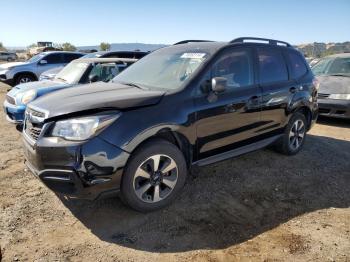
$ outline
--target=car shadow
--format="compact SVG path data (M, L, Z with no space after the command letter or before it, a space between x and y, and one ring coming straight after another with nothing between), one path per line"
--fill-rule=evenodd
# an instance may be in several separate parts
M119 198L102 199L94 201L72 200L61 198L63 202L77 218L101 240L134 249L152 252L181 252L202 249L221 249L243 242L298 216L314 211L332 207L339 208L346 208L350 206L350 142L326 137L308 135L304 149L297 155L288 157L267 149L254 152L232 159L193 170L181 195L171 206L155 212L144 214L136 212L123 205Z

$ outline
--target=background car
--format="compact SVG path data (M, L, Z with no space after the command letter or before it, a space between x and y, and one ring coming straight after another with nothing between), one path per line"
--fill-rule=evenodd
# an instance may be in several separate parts
M107 58L81 58L83 59L78 59L71 62L58 73L53 80L39 81L21 84L10 90L6 96L6 99L4 103L4 109L7 116L7 120L16 124L21 124L23 121L26 105L30 102L39 97L52 92L58 90L82 84L100 81L109 81L120 72L124 70L128 66L138 60L135 59Z
M148 54L150 52L132 51L102 51L98 52L90 53L84 56L84 58L130 58L139 59ZM46 80L52 80L56 75L58 73L62 70L63 66L62 67L58 67L53 69L51 69L42 73L39 78L39 81Z
M317 77L320 84L318 94L319 115L322 115L339 118L350 118L350 53L346 53L344 54L339 54L325 57L312 67L312 71Z
M1 51L0 54L0 60L5 60L9 62L12 61L17 60L18 58L16 53L10 52Z
M81 57L85 54L76 52L54 51L52 52L44 52L34 56L25 62L13 62L0 65L0 81L4 82L10 85L15 85L28 82L37 81L41 73L50 69L66 65L73 60Z
M129 58L140 59L146 55L150 53L148 52L138 51L134 50L136 51L101 51L88 54L83 57L88 58L98 57L102 58Z

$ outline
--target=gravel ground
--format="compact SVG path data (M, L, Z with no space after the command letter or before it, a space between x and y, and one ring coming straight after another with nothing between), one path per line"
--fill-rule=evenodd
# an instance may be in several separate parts
M0 242L3 261L153 261L157 259L163 261L317 261L350 261L350 122L322 119L310 132L303 151L292 157L283 156L268 149L258 151L233 159L194 170L178 200L172 205L160 211L147 214L140 214L125 207L118 198L103 199L92 202L60 198L44 187L42 183L25 170L21 148L21 137L14 127L6 122L4 114L0 113ZM6 87L0 84L0 102L3 103Z

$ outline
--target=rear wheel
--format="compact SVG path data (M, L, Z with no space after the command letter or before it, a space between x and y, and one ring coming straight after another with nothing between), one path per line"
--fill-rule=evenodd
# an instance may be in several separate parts
M132 208L138 211L144 212L156 210L170 204L179 193L185 182L187 171L186 163L182 152L174 145L162 139L155 139L146 143L137 150L127 165L123 176L121 188L121 197L124 202Z
M31 82L36 80L34 76L29 74L21 74L17 76L15 80L15 84L17 85L19 84Z
M303 114L296 112L291 118L285 130L284 134L281 138L276 145L276 149L280 152L287 155L293 155L299 152L302 148L305 142L307 126L307 122L305 117Z

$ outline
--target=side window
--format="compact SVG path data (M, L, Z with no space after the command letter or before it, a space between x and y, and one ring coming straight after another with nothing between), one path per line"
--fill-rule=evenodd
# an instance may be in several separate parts
M307 70L307 68L303 60L299 54L295 52L289 51L288 54L289 59L291 64L293 76L294 79L297 79L306 74Z
M78 54L63 54L63 59L64 63L68 63L72 61L73 60L80 58L82 55Z
M98 81L108 81L115 77L119 72L118 67L113 63L107 63L105 64L98 64L94 66L90 72L89 76L96 75L98 76Z
M262 48L258 48L259 75L260 82L261 84L277 82L282 81L288 81L288 75L287 66L285 62L282 54L279 50L273 49Z
M50 54L43 58L43 59L47 61L48 64L55 64L62 63L61 55L60 53L56 53L54 54Z
M253 67L251 51L247 50L233 50L222 55L214 65L212 68L212 77L225 77L227 80L227 84L228 90L238 87L252 85L254 81L253 74Z

